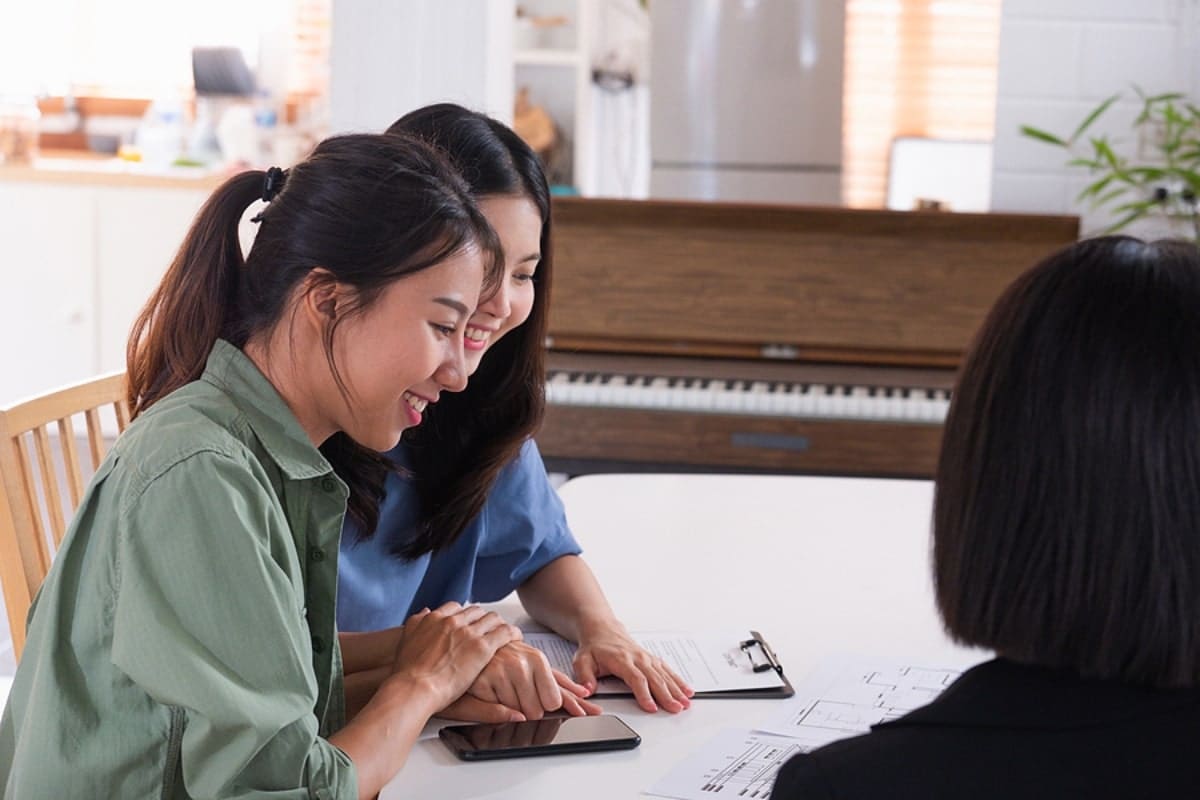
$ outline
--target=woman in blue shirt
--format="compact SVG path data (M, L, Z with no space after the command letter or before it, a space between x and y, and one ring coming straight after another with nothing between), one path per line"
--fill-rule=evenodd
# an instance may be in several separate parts
M516 642L503 648L469 693L481 701L472 716L481 720L536 718L561 707L574 714L598 713L599 708L583 700L601 675L614 674L629 683L642 709L676 712L688 707L691 689L662 662L636 644L613 614L593 574L582 559L532 437L541 420L544 404L544 354L551 272L549 191L538 157L511 129L484 115L449 103L417 109L396 122L387 132L416 136L439 146L459 168L502 243L506 264L505 281L468 321L465 344L470 383L464 392L445 396L389 455L399 470L379 461L371 479L351 485L350 512L341 550L337 620L342 631L378 631L400 625L409 614L448 601L495 601L516 590L530 615L580 646L573 664L578 683L550 669L538 651ZM347 692L353 706L356 692L370 693L372 661L347 664ZM348 461L335 440L325 450L335 466ZM384 635L377 652L388 652Z

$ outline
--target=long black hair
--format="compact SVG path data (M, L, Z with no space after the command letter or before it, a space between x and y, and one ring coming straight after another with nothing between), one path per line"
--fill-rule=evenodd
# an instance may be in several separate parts
M367 309L390 283L439 263L466 246L479 246L486 256L485 290L495 285L503 273L503 258L496 235L476 206L468 187L437 149L413 137L356 134L327 138L302 162L285 171L246 171L229 179L214 191L195 219L177 255L132 328L127 350L129 403L134 417L174 390L200 376L215 341L222 337L241 349L252 336L280 324L295 288L319 266L331 280L354 287L354 306L330 322L324 333L324 350L333 375L341 383L332 345L340 322ZM355 453L357 462L376 465L375 469L344 474L351 486L350 509L357 514L378 505L383 485L369 480L383 462L382 457L341 435L345 451ZM269 199L249 253L243 259L238 228L247 209L259 199Z
M439 148L458 169L476 199L493 196L524 197L535 203L541 217L540 258L534 282L534 302L529 318L489 348L464 392L444 394L437 404L430 406L421 425L405 432L404 439L421 507L417 532L394 553L401 558L411 558L446 547L460 535L481 510L501 469L516 457L524 442L536 432L544 415L545 349L552 272L550 192L539 158L509 127L483 114L449 103L425 106L398 119L388 130L388 134L417 137ZM331 440L325 450L335 467L348 462L340 441ZM371 537L378 519L378 508L366 519L356 518L360 536Z

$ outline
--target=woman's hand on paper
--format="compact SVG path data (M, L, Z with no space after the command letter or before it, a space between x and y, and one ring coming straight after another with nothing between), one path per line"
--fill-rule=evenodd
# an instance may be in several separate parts
M693 690L658 657L645 650L627 634L622 626L616 621L587 630L582 636L574 660L575 677L591 692L596 690L598 676L612 675L621 679L630 687L639 706L647 712L655 712L660 707L674 714L689 707Z
M514 641L500 648L468 690L467 696L490 706L499 706L520 714L520 718L534 720L540 719L548 712L562 710L573 716L594 715L602 713L601 707L584 699L589 693L588 689L572 680L560 671L552 669L544 654L535 648L524 643ZM467 704L471 710L478 711L479 705Z

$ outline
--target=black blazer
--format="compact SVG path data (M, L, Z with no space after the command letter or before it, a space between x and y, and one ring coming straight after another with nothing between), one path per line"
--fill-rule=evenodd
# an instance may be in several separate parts
M1200 797L1200 689L1155 690L1112 682L1086 681L1072 675L997 659L969 669L933 702L898 719L875 726L869 734L839 741L789 760L780 771L771 796L776 800L886 798L890 800L952 798L1023 800L1027 798L1169 798Z

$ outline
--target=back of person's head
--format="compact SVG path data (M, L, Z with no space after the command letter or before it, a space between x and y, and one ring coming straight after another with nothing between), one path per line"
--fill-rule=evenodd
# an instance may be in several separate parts
M1015 281L993 307L966 359L947 419L937 476L934 516L934 573L937 601L948 632L959 641L988 648L1017 661L1070 670L1083 676L1165 687L1200 686L1200 250L1185 241L1144 242L1128 237L1103 237L1077 243L1049 257Z
M444 396L436 406L430 406L422 425L404 433L415 481L422 504L420 529L396 555L409 558L447 546L457 538L481 509L502 468L516 457L523 443L538 429L544 413L545 351L552 275L551 210L549 187L539 158L511 128L488 116L448 102L415 109L392 124L387 133L417 137L439 148L456 167L477 199L498 196L524 197L535 205L541 217L540 256L533 285L534 299L529 318L489 348L464 392ZM336 438L324 450L337 469L346 459ZM356 515L363 535L371 536L378 514Z
M287 170L247 171L231 178L215 190L197 216L171 266L134 325L128 347L128 393L135 416L172 391L200 376L215 340L222 337L237 346L283 322L297 286L314 275L354 288L356 302L330 322L324 335L326 355L334 375L333 342L339 324L353 314L364 312L391 282L434 265L466 246L479 246L488 255L485 287L497 282L502 266L498 242L460 177L436 149L414 138L380 135L344 135L322 141L307 159ZM256 219L260 224L249 252L243 259L238 228L247 209L259 199L270 201Z

